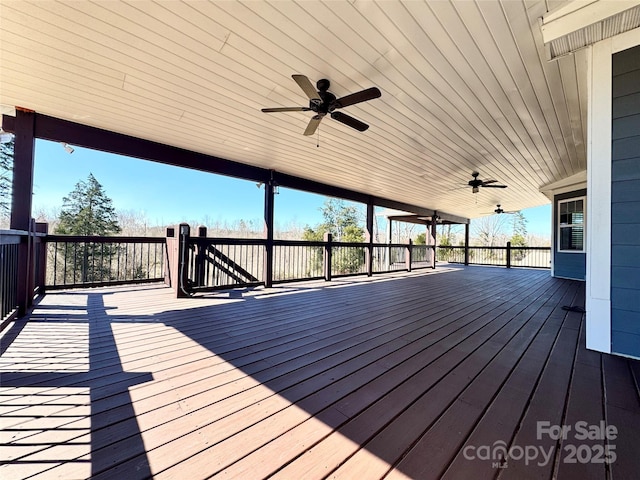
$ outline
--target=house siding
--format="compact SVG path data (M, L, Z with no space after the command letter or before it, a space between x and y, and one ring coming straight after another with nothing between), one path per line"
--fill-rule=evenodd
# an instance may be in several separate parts
M612 156L611 215L612 238L611 247L611 352L640 358L640 46L614 54L612 60Z
M585 280L586 274L586 253L567 253L558 251L558 226L559 220L558 201L577 197L586 196L587 192L585 189L575 191L559 194L554 196L554 220L553 218L554 230L553 248L554 256L554 264L553 275L556 277L580 280Z

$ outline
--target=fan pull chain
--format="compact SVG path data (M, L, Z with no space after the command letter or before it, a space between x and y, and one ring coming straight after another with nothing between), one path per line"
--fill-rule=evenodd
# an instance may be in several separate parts
M320 125L318 125L317 134L317 148L321 147L320 146L319 144L320 142Z

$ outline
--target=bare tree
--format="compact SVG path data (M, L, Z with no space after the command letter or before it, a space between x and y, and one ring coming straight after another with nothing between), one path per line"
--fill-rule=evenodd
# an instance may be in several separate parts
M505 245L508 238L507 231L508 224L507 215L491 215L472 220L471 227L475 241L481 246L501 246Z
M118 210L117 215L118 223L122 230L122 235L133 236L151 236L149 221L144 211L128 210Z

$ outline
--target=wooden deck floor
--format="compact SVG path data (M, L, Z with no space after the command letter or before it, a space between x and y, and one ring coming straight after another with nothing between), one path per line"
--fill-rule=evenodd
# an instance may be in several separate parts
M176 300L168 289L146 286L78 290L47 294L26 323L17 323L5 334L2 342L0 403L2 479L47 478L187 479L208 478L359 479L380 478L515 479L538 478L583 479L636 478L640 469L640 363L584 350L583 314L562 310L563 305L584 305L584 284L551 278L547 271L441 267L437 270L380 277L300 284ZM609 438L582 439L583 427L589 427L593 438L599 425L609 425ZM571 427L563 439L551 438L559 426ZM616 458L610 465L601 461L613 454ZM507 461L500 453L510 451Z

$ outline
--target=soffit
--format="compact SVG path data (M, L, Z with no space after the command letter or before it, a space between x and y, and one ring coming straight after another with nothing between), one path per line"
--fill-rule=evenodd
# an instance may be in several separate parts
M290 174L467 218L480 216L498 203L514 211L548 202L538 188L586 169L586 55L582 52L548 63L538 21L555 2L531 1L429 2L364 1L188 2L104 2L2 1L1 8L0 105L25 107L45 114ZM362 134L326 117L320 127L320 139L302 136L311 113L263 114L262 107L306 105L307 99L290 76L295 73L331 80L331 91L339 97L374 85L381 89L383 97L342 110L372 126ZM474 196L466 185L473 169L510 187L506 189L483 188Z

